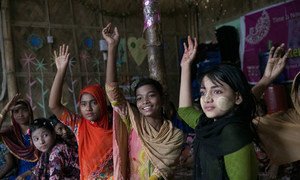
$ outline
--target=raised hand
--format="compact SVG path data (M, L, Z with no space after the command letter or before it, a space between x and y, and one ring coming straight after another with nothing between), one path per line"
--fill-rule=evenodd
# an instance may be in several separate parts
M1 114L3 114L11 110L11 109L15 104L17 101L17 100L21 98L21 94L17 93L5 106L3 109Z
M69 60L69 49L68 44L66 47L65 44L63 44L63 45L59 47L59 52L57 53L56 49L54 52L55 61L57 69L58 70L64 69L67 68Z
M273 47L270 49L268 62L263 76L271 81L273 81L283 70L286 64L286 62L289 52L290 54L291 49L288 49L285 53L284 51L284 44L281 44L280 46L275 49L275 47ZM281 54L283 54L284 52L284 55Z
M117 27L112 28L112 24L110 23L104 28L103 28L102 32L103 38L107 41L108 45L117 46L119 41L120 36L119 35Z
M188 48L185 42L184 45L184 53L182 57L181 63L181 67L182 66L186 64L191 64L193 61L195 59L198 45L197 40L195 37L193 41L189 35L188 37Z

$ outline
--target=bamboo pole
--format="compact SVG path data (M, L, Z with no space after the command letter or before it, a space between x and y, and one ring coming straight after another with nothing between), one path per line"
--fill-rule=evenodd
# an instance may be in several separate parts
M166 73L164 61L163 46L163 42L161 24L159 8L159 0L145 0L143 1L144 9L143 8L144 16L144 31L146 35L147 48L148 54L148 61L150 77L159 81L162 85L166 93L167 89L166 78Z
M1 3L1 12L3 25L2 23L3 34L4 52L5 62L6 64L7 82L8 98L11 99L17 92L17 86L15 74L15 67L13 54L13 50L12 39L10 21L10 17L9 0L2 0Z

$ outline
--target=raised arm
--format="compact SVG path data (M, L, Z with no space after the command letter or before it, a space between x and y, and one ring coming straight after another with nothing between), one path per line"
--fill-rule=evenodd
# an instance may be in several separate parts
M184 53L181 62L181 77L180 90L179 103L179 107L188 107L192 106L192 102L191 83L191 65L196 56L197 46L198 46L196 37L193 42L190 36L188 36L188 48L185 42L184 45Z
M252 92L257 100L261 98L262 95L266 89L277 77L283 70L286 64L286 62L289 52L290 54L291 49L288 49L285 53L284 50L284 44L281 44L280 46L275 49L275 47L273 47L270 49L268 62L265 69L263 77L260 80L252 89Z
M3 122L5 119L7 114L15 104L18 99L20 99L21 95L20 94L16 94L4 107L1 111L0 116L0 130L2 127Z
M65 76L69 61L69 55L68 46L63 45L59 47L59 52L54 51L55 63L56 63L57 71L52 86L49 99L49 107L53 113L54 114L58 117L61 115L64 109L64 107L61 102L62 92L63 85L63 81Z
M112 26L110 22L102 31L103 38L107 41L108 45L108 56L106 74L106 83L115 82L117 81L116 59L116 53L119 41L119 35L117 27L112 28Z

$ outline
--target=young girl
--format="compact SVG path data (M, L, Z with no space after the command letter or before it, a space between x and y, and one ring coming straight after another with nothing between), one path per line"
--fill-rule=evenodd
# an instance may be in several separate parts
M67 144L73 148L75 148L77 152L78 145L77 144L76 137L75 137L73 132L65 125L59 121L55 115L53 115L49 117L49 119L51 122L51 123L55 130L56 134L62 138Z
M109 23L102 31L103 36L108 43L108 56L106 80L106 92L114 109L120 114L126 126L124 129L124 124L120 124L119 119L115 119L117 117L114 113L114 126L116 135L116 141L118 146L114 146L114 151L119 150L115 166L115 173L114 178L119 179L168 179L172 178L174 168L176 160L179 156L181 151L183 140L183 133L172 125L171 121L165 119L162 114L163 92L161 84L157 81L152 79L144 79L139 82L135 88L136 102L136 107L131 105L125 100L124 96L118 87L117 81L116 64L115 54L119 40L119 35L116 27L113 31ZM125 139L127 133L127 129L129 134L129 139ZM125 151L128 145L128 153Z
M51 90L49 100L49 106L52 111L61 122L70 127L74 132L76 136L78 144L78 150L80 166L80 173L81 179L112 179L113 173L112 135L113 136L111 127L109 123L105 93L99 84L91 85L86 87L80 91L78 101L81 115L72 112L65 107L61 102L63 84L64 78L69 61L68 46L61 46L58 54L54 51L57 71Z
M6 105L2 110L0 116L0 129L8 111L11 111L11 117L12 125L5 129L0 132L0 135L4 144L5 144L10 152L16 157L17 161L17 168L16 179L30 179L31 169L35 166L37 161L39 157L38 152L35 148L30 141L30 137L27 132L29 127L29 123L33 120L33 114L32 109L28 101L21 99L20 94L16 94Z
M49 179L79 179L80 174L78 163L78 156L74 156L74 154L68 145L64 143L59 141L57 137L54 129L49 120L44 118L38 118L33 121L30 125L30 133L32 141L35 147L42 153L40 158L37 164L32 173L32 179L46 180Z
M195 162L194 175L195 179L257 179L257 167L254 149L252 142L253 136L250 125L255 113L255 99L244 75L240 69L230 65L222 65L216 66L206 72L203 73L200 79L201 84L200 91L201 97L200 102L203 113L192 108L191 89L190 79L191 75L191 64L195 57L197 46L197 42L195 38L194 42L188 36L188 48L185 44L185 51L181 63L182 70L181 77L179 108L178 113L190 126L195 128L196 137L194 146L195 152ZM269 61L266 70L265 76L271 79L279 72L277 68L282 67L279 58ZM260 87L265 85L263 81L253 90L256 92L260 92L262 88ZM269 64L273 63L272 68Z

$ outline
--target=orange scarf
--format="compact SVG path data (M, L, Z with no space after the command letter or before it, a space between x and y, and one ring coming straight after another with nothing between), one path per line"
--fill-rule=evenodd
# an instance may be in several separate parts
M89 86L80 91L79 101L84 93L91 94L95 99L100 106L100 110L101 114L99 120L95 122L92 122L82 117L79 128L78 133L79 146L78 149L80 165L81 172L81 176L84 179L88 179L93 176L101 173L103 169L107 164L108 161L112 159L112 137L113 135L112 130L109 124L107 107L105 94L102 88L97 84Z

